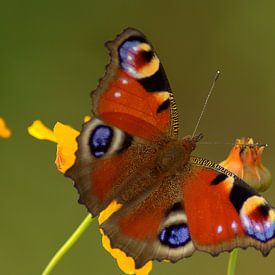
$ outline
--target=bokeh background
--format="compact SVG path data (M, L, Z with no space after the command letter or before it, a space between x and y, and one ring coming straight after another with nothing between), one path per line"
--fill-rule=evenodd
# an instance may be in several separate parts
M57 120L80 130L83 116L90 113L90 91L96 87L98 79L103 74L105 65L108 61L108 54L102 43L113 38L125 27L130 26L140 29L148 36L158 52L174 90L179 111L182 136L193 131L215 71L219 69L222 73L199 128L205 135L204 141L217 142L234 142L236 137L249 136L260 142L269 144L264 156L264 162L275 176L275 92L275 32L274 1L120 1L14 1L1 1L0 18L0 115L4 117L13 132L12 139L0 140L0 274L39 274L59 247L64 242L86 215L86 209L77 203L77 195L70 180L65 178L54 168L55 144L36 140L28 135L26 129L36 119L40 119L51 128ZM95 221L73 248L62 260L52 274L80 274L121 274L114 260L101 246L101 238ZM226 272L228 257L227 253L214 258L198 251L190 258L181 261L176 264L154 263L152 274L164 275L203 274L220 275ZM252 248L240 253L236 274L274 274L275 262L275 250L266 258ZM226 158L231 146L227 145L200 145L196 154L218 162ZM275 183L264 195L275 204Z

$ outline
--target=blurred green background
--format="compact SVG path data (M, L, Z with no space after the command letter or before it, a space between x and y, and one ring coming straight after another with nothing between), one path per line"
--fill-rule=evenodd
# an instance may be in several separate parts
M264 156L264 162L274 175L275 130L274 126L275 114L275 30L274 1L86 1L14 1L1 1L0 16L0 116L4 117L14 134L10 140L0 140L0 215L1 219L0 234L0 274L39 274L56 251L87 214L85 208L77 203L77 194L70 181L57 172L54 163L56 149L54 144L38 141L28 135L26 129L35 119L40 119L51 128L57 120L80 130L83 116L90 113L90 91L95 88L108 60L107 50L103 46L104 41L112 39L125 27L130 26L140 29L148 36L160 56L175 94L180 116L181 135L192 133L215 72L218 68L222 73L199 128L205 135L204 141L221 142L234 142L236 137L251 136L257 141L269 144ZM95 221L88 230L54 270L53 274L121 274L113 258L102 248L100 235ZM190 258L181 261L176 264L154 263L152 274L164 275L203 274L219 275L225 274L228 258L227 252L215 258L198 251ZM236 274L274 274L275 250L265 259L253 248L240 253ZM218 162L226 158L231 145L200 145L196 154ZM275 204L275 183L264 196Z

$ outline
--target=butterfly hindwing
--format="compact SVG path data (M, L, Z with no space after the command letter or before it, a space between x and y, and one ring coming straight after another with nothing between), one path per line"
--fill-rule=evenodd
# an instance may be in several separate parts
M174 262L185 257L191 256L195 249L190 237L185 214L180 197L179 183L181 178L173 177L168 178L162 177L154 179L156 180L150 184L155 187L149 191L130 203L123 205L121 209L116 212L106 221L101 226L104 232L110 238L112 247L121 249L135 260L136 268L143 266L148 261L153 259L158 261L167 260Z
M115 40L105 43L110 52L111 62L107 67L105 75L101 80L96 90L92 94L92 108L94 115L106 122L130 134L147 140L151 140L161 135L166 134L177 137L178 128L178 120L176 107L173 95L164 70L162 65L152 46L144 35L140 32L134 29L128 28L118 35Z
M212 162L198 158L191 158L194 168L183 184L184 204L187 217L190 234L196 248L210 253L216 255L224 251L229 251L236 247L246 248L252 246L258 249L266 256L275 245L275 210L268 202L246 183L232 173L220 166Z

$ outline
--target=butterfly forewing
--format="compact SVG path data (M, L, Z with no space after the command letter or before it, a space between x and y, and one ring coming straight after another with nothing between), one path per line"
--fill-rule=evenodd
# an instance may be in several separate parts
M94 114L106 122L134 136L150 140L164 134L176 137L178 132L178 120L177 111L173 95L164 70L160 61L152 46L144 35L140 32L134 29L128 28L119 35L113 41L106 43L107 47L110 52L111 61L107 68L105 75L101 80L96 90L92 94L92 109Z

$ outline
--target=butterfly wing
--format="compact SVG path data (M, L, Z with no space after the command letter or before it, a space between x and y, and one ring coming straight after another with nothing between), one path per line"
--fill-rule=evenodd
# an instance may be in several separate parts
M191 160L193 164L193 168L192 172L185 180L183 184L184 205L191 237L197 249L216 255L224 251L229 251L237 247L245 248L252 246L258 249L266 256L275 245L275 210L268 202L253 189L238 177L222 167L212 162L202 159L193 157Z
M133 182L151 164L154 159L156 149L154 145L160 140L177 136L178 124L176 107L170 87L163 68L152 46L141 32L133 29L127 29L106 45L110 51L111 61L107 68L105 75L101 80L97 88L92 94L92 109L94 118L85 124L78 139L78 149L75 164L65 174L73 179L80 195L80 202L86 205L94 217L109 204L112 200L116 199L121 190L126 186L130 189L129 182ZM136 194L140 192L140 188L135 188ZM130 197L135 197L133 193Z
M144 139L149 140L164 134L177 138L178 128L178 118L177 111L173 95L164 70L162 65L152 46L145 36L140 32L132 28L128 28L118 35L115 40L105 43L110 52L111 62L107 67L105 75L100 81L96 90L91 94L92 98L92 111L95 116L133 136L137 136Z
M176 177L161 177L154 179L158 184L151 191L146 193L142 196L128 204L123 205L121 209L116 212L100 226L104 232L110 239L112 248L118 248L122 250L129 256L135 260L136 268L140 268L148 261L153 259L161 261L166 260L173 262L192 255L195 249L190 237L189 231L187 225L186 216L183 208L181 199L180 184L182 177Z
M150 144L146 144L136 138L133 138L116 127L112 127L97 118L94 118L84 125L80 135L77 139L78 143L78 150L76 154L76 160L74 164L66 173L67 176L73 179L80 196L79 202L86 206L93 216L97 216L102 210L106 208L111 201L115 199L121 202L125 202L138 195L142 190L143 186L149 187L149 179L150 175L145 173L148 168L152 166L155 161L158 143ZM144 179L143 185L136 184L136 178ZM127 189L123 189L126 185Z

